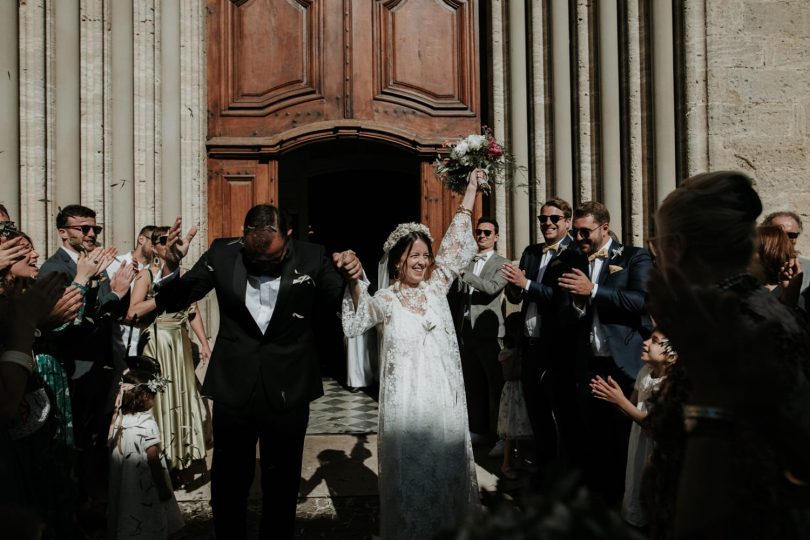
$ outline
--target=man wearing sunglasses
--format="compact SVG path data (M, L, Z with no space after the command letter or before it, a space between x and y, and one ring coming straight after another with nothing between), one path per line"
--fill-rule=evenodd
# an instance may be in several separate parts
M65 327L44 333L38 344L37 353L47 353L57 358L64 367L70 380L69 387L72 403L74 437L79 456L77 465L81 498L88 499L107 495L102 478L106 478L108 450L106 446L107 433L117 391L117 383L125 367L123 355L115 346L121 340L117 321L126 314L129 302L128 294L135 272L131 264L124 264L114 273L108 272L108 266L114 261L115 250L101 250L96 239L103 229L96 222L96 214L92 209L79 205L68 205L61 209L56 216L56 226L63 245L41 266L39 278L58 271L68 276L66 285L78 285L83 289L84 305L81 317ZM81 259L83 268L91 267L96 274L87 282L77 283L77 264Z
M597 202L585 202L575 210L571 235L588 262L584 270L576 268L560 276L559 286L570 294L573 318L577 334L574 350L580 375L577 386L580 390L579 402L585 423L582 430L586 478L593 490L601 494L608 503L620 502L623 494L628 442L631 420L610 403L594 398L588 390L590 381L597 376L609 382L615 381L627 397L631 395L636 377L642 365L640 357L643 340L651 330L651 321L645 309L646 283L652 264L649 252L645 249L622 245L610 236L610 216L606 206Z
M572 209L568 202L559 198L551 198L544 203L537 217L543 242L530 245L524 249L518 266L507 264L501 269L509 283L506 289L506 298L513 303L522 303L521 311L524 321L524 337L521 344L522 356L522 383L528 412L534 434L537 464L544 467L568 452L558 439L558 429L555 421L568 411L561 409L553 414L558 393L554 388L566 381L567 360L570 356L570 340L563 332L560 322L561 302L557 279L562 269L570 267L566 260L577 252L568 234L571 223Z
M212 398L214 443L211 490L215 532L218 538L246 539L246 505L256 466L256 447L259 443L263 501L260 538L293 538L304 441L309 415L309 403L324 394L316 352L315 317L328 313L333 319L343 293L344 281L332 260L346 279L356 279L362 275L362 265L351 250L328 258L322 246L292 239L286 214L273 205L263 204L252 207L245 216L242 238L217 239L190 270L181 277L176 272L180 260L185 256L196 229L182 237L180 217L168 232L166 266L172 273L162 281L156 297L158 311L180 311L215 289L221 322L201 393Z
M468 412L469 427L474 445L497 440L498 411L503 382L502 370L498 361L504 330L502 307L502 292L508 282L500 269L508 260L495 252L495 245L499 238L499 226L495 219L483 216L478 221L474 234L479 251L471 263L462 271L453 290L452 302L459 341ZM502 454L502 442L492 450L493 456Z
M773 225L781 227L788 236L795 250L799 238L803 231L803 225L800 217L797 213L790 211L780 211L769 214L763 221L763 225ZM798 257L799 265L802 271L802 282L798 305L802 309L806 311L810 311L810 259L803 257Z

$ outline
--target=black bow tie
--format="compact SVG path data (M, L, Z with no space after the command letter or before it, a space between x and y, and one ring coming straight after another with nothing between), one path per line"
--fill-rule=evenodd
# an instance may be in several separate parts
M484 255L477 255L473 257L473 262L477 262L481 260L486 260L488 256Z

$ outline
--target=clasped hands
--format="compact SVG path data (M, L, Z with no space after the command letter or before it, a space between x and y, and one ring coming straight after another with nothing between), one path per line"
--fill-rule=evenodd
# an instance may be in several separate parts
M354 283L363 277L363 270L362 265L359 259L353 250L347 250L342 252L332 254L332 258L337 268L344 275L345 279L351 283Z

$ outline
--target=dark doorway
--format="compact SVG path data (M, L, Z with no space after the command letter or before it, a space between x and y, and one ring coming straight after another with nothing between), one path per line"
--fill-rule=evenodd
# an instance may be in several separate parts
M324 245L328 254L352 248L360 258L372 287L376 289L378 264L382 256L382 246L390 233L400 222L421 221L419 159L412 154L384 144L358 140L344 140L308 146L285 155L280 162L280 204L291 213L296 237ZM346 364L342 333L337 316L326 314L319 326L319 350L324 374L344 383Z
M357 253L373 286L377 285L377 265L383 254L382 247L389 234L400 222L419 221L419 202L418 177L402 172L364 171L343 171L309 178L309 221L315 242L326 246L328 253L350 249Z

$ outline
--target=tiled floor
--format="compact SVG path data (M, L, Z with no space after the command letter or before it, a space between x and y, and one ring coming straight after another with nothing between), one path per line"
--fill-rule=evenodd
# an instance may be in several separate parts
M377 402L363 392L351 393L332 379L323 379L325 395L312 403L308 431L308 435L321 434L365 434L377 432L378 412Z

